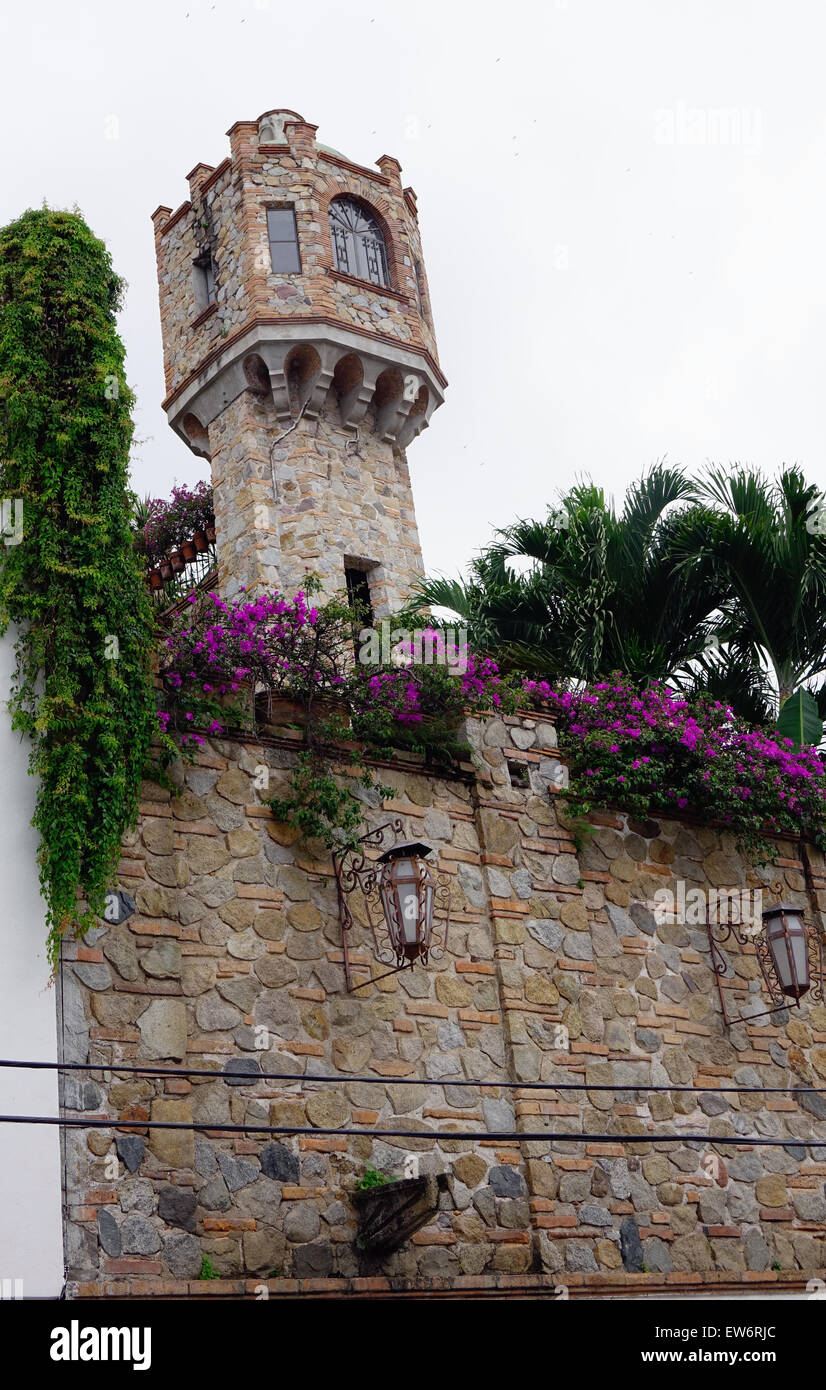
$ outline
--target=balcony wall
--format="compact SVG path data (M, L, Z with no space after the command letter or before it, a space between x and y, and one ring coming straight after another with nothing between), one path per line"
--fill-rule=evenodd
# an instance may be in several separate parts
M74 1018L86 1018L89 1059L111 1069L78 1098L112 1123L105 1129L70 1131L70 1293L187 1293L198 1281L204 1256L222 1276L213 1293L248 1294L269 1275L287 1292L309 1288L352 1296L381 1288L444 1290L459 1278L476 1288L615 1290L619 1285L801 1285L826 1266L826 1097L795 1090L826 1083L826 1007L811 995L789 1012L725 1026L703 925L657 920L658 890L779 891L819 926L825 884L820 856L792 842L779 842L776 866L752 869L720 830L662 819L636 824L619 813L598 817L578 849L557 811L556 732L540 715L468 721L476 762L451 779L404 759L380 771L394 798L366 815L370 827L401 815L407 836L431 843L451 887L452 925L445 958L347 994L332 863L273 820L261 797L277 793L296 754L288 736L255 743L211 740L192 766L177 768L178 794L146 784L139 827L125 843L120 882L137 897L137 915L66 951L62 985ZM431 1220L398 1249L381 1257L360 1252L350 1193L369 1166L400 1178L410 1154L423 1172L449 1175ZM732 1020L766 1007L754 946L727 943L724 993ZM302 1135L141 1129L149 1121L304 1127ZM118 1076L117 1062L221 1071L227 1079ZM392 1141L323 1131L402 1127L416 1137ZM356 929L355 967L366 979L371 967L366 928ZM780 1094L725 1095L721 1086L784 1087ZM232 1080L231 1068L261 1070L260 1080ZM446 1138L452 1129L489 1135L471 1140ZM748 1136L787 1142L751 1148ZM255 789L268 767L269 791Z

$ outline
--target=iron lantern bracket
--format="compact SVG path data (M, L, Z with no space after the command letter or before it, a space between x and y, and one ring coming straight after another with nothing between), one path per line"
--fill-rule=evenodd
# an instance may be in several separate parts
M391 835L397 839L404 834L403 820L398 816L359 837L355 844L332 853L336 882L342 939L342 952L347 993L412 968L416 959L408 960L384 971L353 983L353 973L348 939L356 924L348 899L357 889L364 899L367 918L373 940L374 953L380 964L389 965L394 954L390 945L389 930L380 923L381 909L375 910L379 902L379 884L382 865L370 854L383 848L386 836ZM435 898L443 911L439 920L441 941L429 952L437 959L446 948L450 913L450 896L449 881L445 874L436 874ZM434 925L437 920L434 909Z
M792 1007L799 1008L802 995L795 997L786 995L781 988L773 963L764 924L754 936L741 933L733 923L712 923L706 918L705 924L708 934L711 962L717 985L725 1027L730 1027L739 1023L749 1023L756 1019L775 1014ZM754 945L766 991L772 1002L772 1007L747 1017L729 1018L722 980L728 977L728 964L721 949L723 944L733 938L741 946ZM824 998L824 979L823 938L803 919L801 925L805 934L810 966L810 988L805 992L821 1003Z

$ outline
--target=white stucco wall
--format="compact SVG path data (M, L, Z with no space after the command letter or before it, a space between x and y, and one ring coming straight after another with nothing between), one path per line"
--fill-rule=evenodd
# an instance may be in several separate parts
M27 774L28 746L12 733L6 704L14 662L12 633L0 640L0 878L3 887L0 915L0 1059L57 1060L56 998L46 959L44 910L38 887L37 838L30 822L34 807L35 781ZM22 1281L22 1297L56 1297L63 1285L60 1140L58 1127L0 1124L0 1296L15 1296L15 1281ZM0 1114L58 1115L58 1086L56 1072L0 1069Z

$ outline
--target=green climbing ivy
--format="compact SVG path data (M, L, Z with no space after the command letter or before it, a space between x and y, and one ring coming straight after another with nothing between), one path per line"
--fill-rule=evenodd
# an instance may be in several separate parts
M30 770L39 780L33 823L40 836L40 883L47 910L50 962L56 965L62 935L71 928L82 934L100 913L119 856L121 835L135 820L140 779L150 738L157 730L150 660L155 624L132 544L129 519L135 501L127 484L133 396L125 382L124 351L114 320L123 290L106 249L78 213L45 209L28 212L0 231L0 492L4 535L0 539L0 632L16 631L16 669L9 702L12 726L31 740Z
M300 754L292 773L289 794L283 797L273 797L268 803L276 820L296 826L306 838L318 838L332 850L357 846L359 833L363 828L364 804L349 787L340 785L323 754L315 749ZM376 781L371 771L362 766L356 781L357 785L387 800L393 793L393 789ZM360 764L359 753L351 753L348 760L352 767Z

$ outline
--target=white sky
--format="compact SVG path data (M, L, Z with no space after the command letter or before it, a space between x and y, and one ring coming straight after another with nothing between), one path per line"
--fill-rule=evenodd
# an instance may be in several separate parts
M215 165L228 153L226 129L271 107L292 107L319 127L318 138L363 164L393 153L417 195L442 365L451 383L445 404L409 452L426 567L455 573L499 525L543 510L575 478L586 473L615 494L658 456L698 469L706 460L753 463L769 471L793 461L823 485L826 408L822 383L826 329L826 89L823 78L826 7L812 0L548 0L504 5L486 0L313 0L311 6L272 0L101 0L85 5L46 0L30 7L0 10L2 167L0 217L4 224L32 205L79 206L130 286L120 325L138 405L134 484L139 492L167 495L176 480L192 482L207 469L171 434L160 406L163 384L151 213L160 202L176 207L188 196L185 174L200 160Z

